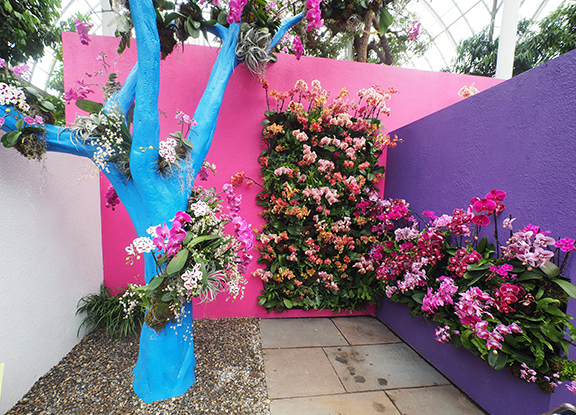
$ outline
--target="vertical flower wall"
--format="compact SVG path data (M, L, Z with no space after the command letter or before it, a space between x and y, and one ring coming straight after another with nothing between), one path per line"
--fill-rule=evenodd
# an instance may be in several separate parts
M358 206L366 199L377 196L377 185L386 170L378 163L382 152L391 142L378 117L390 115L386 102L395 91L391 88L386 91L378 87L360 90L356 96L348 97L348 92L344 88L332 102L328 102L328 93L316 79L310 87L300 79L292 90L281 93L274 90L270 92L277 105L276 110L266 112L263 134L263 140L266 146L259 159L264 180L263 189L258 196L259 202L264 208L262 215L266 222L260 235L260 262L267 266L252 273L264 281L265 287L258 304L277 312L292 308L341 310L365 308L367 304L376 302L383 293L374 272L369 272L363 265L363 257L367 256L372 239L370 230Z

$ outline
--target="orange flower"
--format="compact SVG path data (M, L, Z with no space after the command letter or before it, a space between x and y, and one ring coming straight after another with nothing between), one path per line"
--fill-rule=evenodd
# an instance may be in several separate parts
M231 184L234 188L241 185L245 177L245 173L243 172L239 172L232 176L230 182Z

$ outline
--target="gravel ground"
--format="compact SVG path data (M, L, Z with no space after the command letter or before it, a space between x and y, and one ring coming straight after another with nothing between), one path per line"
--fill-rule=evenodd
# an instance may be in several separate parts
M195 384L182 396L152 403L148 405L139 400L132 390L133 376L131 372L137 360L139 339L134 337L111 341L101 329L88 335L57 365L35 383L28 393L7 413L11 415L48 414L213 414L270 415L264 371L259 324L259 320L254 318L227 318L194 320L195 352L197 363Z

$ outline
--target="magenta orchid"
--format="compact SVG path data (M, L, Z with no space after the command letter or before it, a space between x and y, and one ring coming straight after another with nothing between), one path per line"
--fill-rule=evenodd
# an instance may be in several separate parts
M94 25L93 23L78 21L80 20L75 20L75 25L79 38L80 42L84 45L88 45L91 40L88 35L89 31Z
M242 13L244 8L247 3L247 0L231 0L229 3L230 10L227 17L227 21L229 24L236 23L240 23L241 21Z
M300 60L303 54L303 47L300 38L297 36L295 36L292 43L292 48L294 51L295 56L297 60Z
M419 36L421 27L421 23L417 21L414 21L412 26L407 29L408 35L408 40L410 41L414 41Z
M107 193L105 194L106 206L108 208L112 208L110 209L115 210L115 206L121 203L116 191L112 185L109 185Z
M19 77L23 77L26 74L30 72L30 68L27 64L24 64L13 67L12 66L12 70L15 75Z

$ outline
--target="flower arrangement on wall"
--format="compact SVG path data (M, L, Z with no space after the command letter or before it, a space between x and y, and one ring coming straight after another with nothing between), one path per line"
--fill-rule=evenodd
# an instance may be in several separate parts
M276 100L277 109L266 111L263 132L263 140L266 146L259 159L264 180L263 189L258 196L258 203L264 207L263 215L266 223L257 238L261 241L259 262L266 266L252 273L264 281L264 289L258 303L270 310L280 311L293 308L342 310L363 308L380 297L383 291L374 274L363 274L355 265L362 255L367 255L373 239L356 207L361 195L368 190L375 191L377 182L384 174L384 167L378 164L379 158L386 147L395 143L383 132L379 116L390 114L386 102L394 91L375 87L359 91L355 102L349 100L344 88L332 102L328 103L328 94L318 81L313 81L310 87L300 79L292 90L286 92L270 91L270 95Z
M421 315L437 323L436 338L438 342L463 346L487 362L495 369L509 367L513 374L529 382L535 382L545 391L550 392L564 381L570 390L575 390L576 363L567 359L569 347L576 342L576 330L565 310L570 297L576 298L576 287L562 276L568 254L576 249L574 240L566 238L556 240L537 226L529 224L522 228L514 230L514 219L510 217L500 222L508 236L504 244L499 243L498 216L504 209L505 191L493 190L483 198L474 197L467 209L455 209L452 215L437 216L428 210L422 214L428 219L423 226L404 200L382 200L375 197L365 199L359 205L362 217L366 218L376 240L367 256L362 257L363 271L376 273L376 277L390 300L407 304L414 315ZM494 244L479 236L480 230L494 222Z

